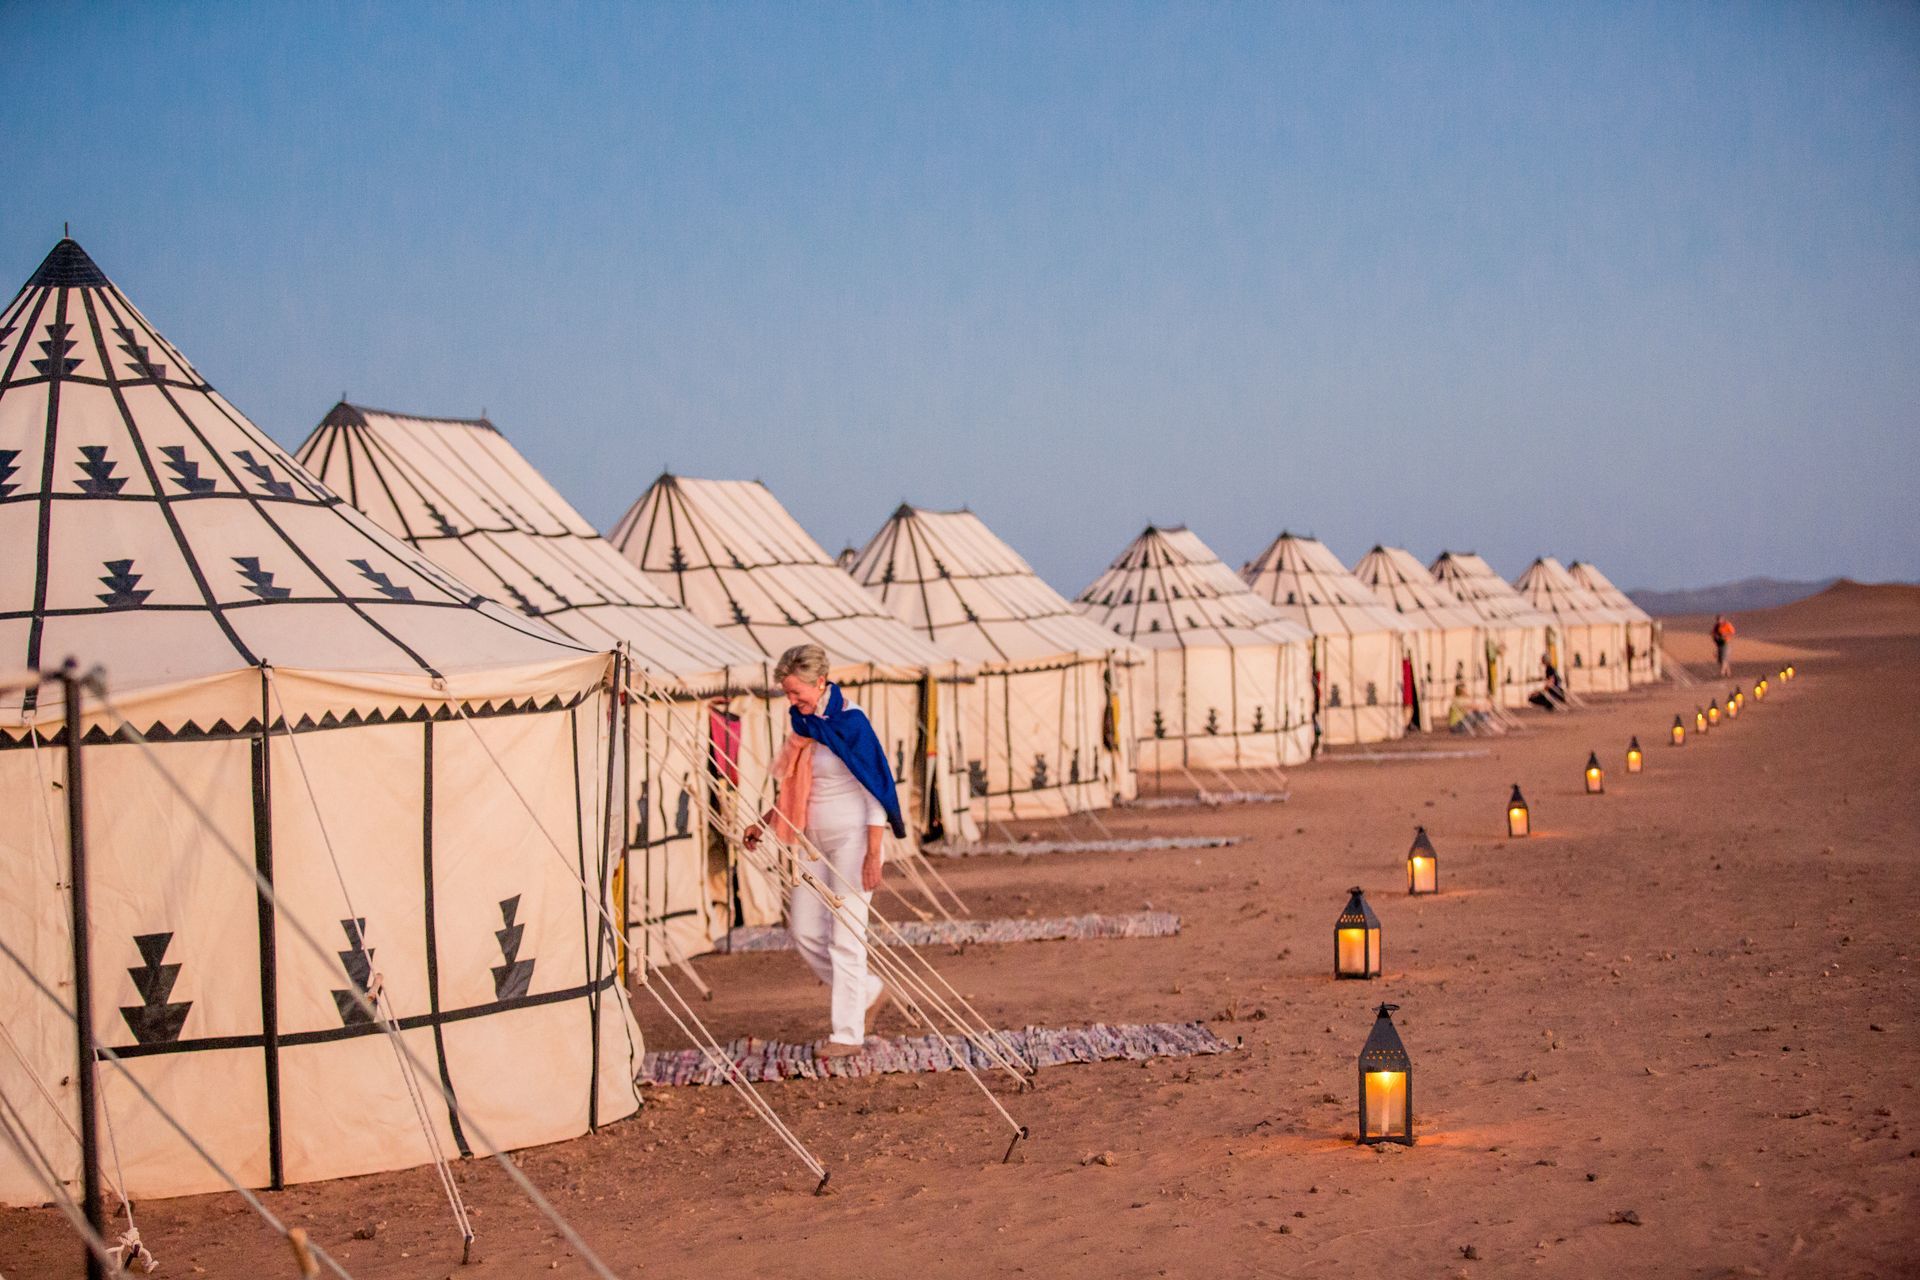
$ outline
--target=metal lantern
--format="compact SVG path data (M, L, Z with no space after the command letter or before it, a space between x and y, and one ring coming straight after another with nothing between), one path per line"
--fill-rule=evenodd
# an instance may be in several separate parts
M1513 787L1507 807L1507 832L1510 837L1524 837L1530 835L1530 812L1517 782Z
M1788 664L1785 670L1785 676L1787 680L1791 680L1797 678L1797 672L1794 664Z
M1756 700L1763 700L1767 690L1767 681L1763 678L1756 681L1753 688L1753 694Z
M1695 716L1695 723L1696 731L1700 733L1706 733L1709 728L1709 720L1705 711L1701 709L1696 709Z
M1636 736L1632 736L1626 754L1626 769L1629 774L1637 774L1643 771L1644 763L1644 756Z
M1706 715L1709 726L1717 726L1720 720L1721 712L1717 700L1710 700Z
M1400 1006L1384 1003L1378 1006L1376 1021L1358 1059L1359 1097L1358 1143L1368 1145L1391 1142L1410 1146L1414 1144L1411 1062L1389 1014Z
M1670 741L1672 746L1679 747L1685 745L1686 729L1681 716L1676 714L1670 734Z
M1590 795L1604 794L1604 774L1596 753L1591 751L1584 772L1585 792Z
M1410 894L1431 894L1437 892L1437 854L1424 827L1418 827L1408 854L1408 881Z
M1381 975L1381 929L1379 920L1365 900L1362 889L1357 886L1350 888L1350 899L1335 922L1335 977L1339 979L1372 979Z

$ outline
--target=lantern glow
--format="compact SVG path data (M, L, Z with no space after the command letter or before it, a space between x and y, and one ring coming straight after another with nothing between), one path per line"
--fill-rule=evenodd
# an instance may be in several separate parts
M1604 794L1604 774L1596 753L1590 752L1589 759L1586 764L1584 772L1585 792L1590 795Z
M1798 677L1794 664L1789 664L1785 670L1786 679L1791 680Z
M1630 739L1626 754L1626 769L1629 774L1637 774L1642 772L1644 764L1644 756L1636 735Z
M1509 837L1527 837L1530 833L1530 811L1517 783L1513 787L1507 808L1507 829Z
M1717 700L1711 700L1706 712L1707 721L1709 726L1714 726L1718 725L1721 713Z
M1671 745L1677 747L1683 746L1685 742L1686 729L1681 716L1676 715L1670 734Z
M1700 709L1696 709L1695 716L1695 723L1696 731L1700 733L1704 733L1708 731L1709 725L1708 719L1704 710Z
M1408 872L1409 894L1431 894L1437 892L1437 854L1423 826L1416 828L1416 834L1408 854Z
M1366 1146L1387 1142L1411 1146L1414 1141L1410 1059L1389 1015L1399 1006L1384 1003L1377 1007L1377 1019L1358 1059L1359 1111L1358 1142Z
M1349 889L1350 898L1335 923L1335 978L1340 979L1371 979L1381 975L1381 929L1379 920L1365 900L1361 887L1356 886Z
M1756 681L1753 689L1753 693L1756 701L1763 700L1767 690L1767 682L1764 678Z

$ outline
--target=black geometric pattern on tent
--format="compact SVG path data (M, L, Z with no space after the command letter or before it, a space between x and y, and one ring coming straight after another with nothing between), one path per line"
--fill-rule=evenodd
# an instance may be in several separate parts
M528 991L535 965L534 959L517 959L525 925L514 922L520 900L519 894L498 903L504 928L495 931L504 963L491 969L497 998L504 1001L524 997Z
M143 1003L136 1006L121 1006L120 1012L140 1045L166 1045L178 1042L192 1002L170 1002L169 998L183 966L179 964L164 964L163 960L174 936L171 932L135 936L133 940L145 963L128 970Z
M62 550L49 544L59 525L49 518L56 505L77 501L131 501L156 507L190 583L194 602L163 606L210 615L243 665L260 661L226 618L231 609L317 601L340 605L413 667L437 676L432 664L363 606L400 599L437 607L481 609L485 602L459 589L411 550L395 565L390 548L345 517L335 535L365 546L365 554L348 560L375 589L363 594L341 586L338 571L316 562L274 515L275 503L338 508L341 500L308 478L265 436L225 403L168 341L154 330L75 242L58 242L0 319L0 341L40 328L42 337L16 343L0 379L0 397L38 385L47 397L46 458L33 491L23 491L18 448L0 453L0 503L31 502L40 505L33 598L29 607L8 609L0 617L29 620L24 664L40 667L52 558ZM255 590L250 601L221 601L207 577L209 548L197 547L174 508L183 502L237 504L252 513L262 534L280 545L257 548L262 564L283 552L323 588L302 598ZM65 410L61 384L111 389L115 433L132 453L102 439L73 439L79 427ZM156 608L130 555L106 560L99 612ZM431 599L393 580L400 565L434 585ZM498 607L488 610L497 622L550 643L552 638L530 630ZM159 392L137 411L122 391L136 385ZM24 701L29 711L38 701L31 691ZM56 452L73 467L54 466ZM137 477L144 491L128 492ZM62 617L90 611L67 608Z
M351 983L351 989L334 989L331 993L344 1026L357 1026L372 1023L372 1015L362 1002L370 1003L370 988L374 950L365 945L365 918L352 918L339 921L348 939L349 949L337 953Z
M556 695L543 701L536 698L459 703L458 709L445 705L431 707L415 705L365 711L351 710L344 714L327 713L317 719L303 714L291 728L297 734L371 725L478 719L575 708L598 691L589 690L566 696ZM223 719L203 727L190 719L175 725L156 722L136 731L123 727L109 733L100 725L91 725L82 740L85 746L135 742L134 731L153 743L253 738L261 732L261 722L256 716L233 726ZM25 749L35 746L36 733L26 728L15 730L0 728L0 750ZM39 726L36 743L41 746L66 744L67 735L64 723L57 728ZM272 734L283 735L289 731L284 720L276 716L267 727Z

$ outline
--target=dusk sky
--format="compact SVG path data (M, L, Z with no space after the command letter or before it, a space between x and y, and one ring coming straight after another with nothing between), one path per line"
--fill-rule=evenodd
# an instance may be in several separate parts
M1479 550L1511 578L1539 553L1594 560L1622 586L1680 587L1750 575L1920 579L1920 6L1862 4L937 6L14 6L0 12L7 104L0 120L0 282L23 282L70 221L75 238L218 388L291 450L339 397L409 413L489 417L603 530L659 472L763 479L829 549L866 540L899 501L973 508L1062 592L1077 593L1146 522L1187 523L1236 567L1284 528L1319 535L1349 564L1375 543Z

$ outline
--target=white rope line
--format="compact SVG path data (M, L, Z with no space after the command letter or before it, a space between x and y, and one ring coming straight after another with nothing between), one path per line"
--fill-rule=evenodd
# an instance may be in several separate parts
M475 1236L467 1210L446 1158L437 1127L433 1123L417 1079L399 1051L399 1028L381 977L370 971L368 981L374 1014L386 1023L395 1061L424 1139L429 1147L435 1172L462 1240L464 1253L469 1256ZM263 664L261 669L285 731L285 735L349 916L356 922L359 946L366 947L365 919L355 906L323 811L280 692L272 665ZM356 986L349 974L349 987Z
M63 886L59 836L54 818L50 795L53 788L46 775L41 758L42 744L38 729L37 725L29 727L32 760L36 776L37 789L48 841L48 856L55 888Z
M43 1079L30 1062L4 1022L0 1022L0 1035L49 1109L78 1146L80 1139L79 1133L45 1084ZM130 1204L123 1188L123 1183L110 1178L110 1186L114 1193L129 1210L128 1217L131 1226Z
M451 700L458 716L493 764L496 771L519 802L563 868L594 901L597 912L616 939L623 936L623 928L608 907L605 886L596 894L578 871L568 863L563 849L466 713L463 705L458 700ZM722 1062L744 1097L750 1098L750 1107L765 1120L816 1176L825 1179L824 1167L780 1119L771 1106L745 1079L731 1060L720 1054L715 1065ZM652 971L679 1000L678 992L659 966L652 966ZM650 983L642 982L656 1001L666 1008L665 1003L656 992L652 992ZM697 1046L702 1042L682 1024L681 1028ZM687 1014L697 1025L700 1021L688 1006Z
M292 1242L289 1230L250 1190L240 1183L168 1109L162 1105L132 1072L114 1048L96 1042L96 1052L115 1067L141 1097L214 1173L252 1209L271 1230ZM74 1011L28 967L26 962L0 937L0 951L47 1001L70 1022L79 1025ZM319 1244L308 1241L305 1246L343 1280L353 1279Z
M121 1269L113 1253L60 1183L50 1166L40 1163L46 1159L24 1126L16 1133L16 1114L4 1091L0 1089L0 1135L47 1198L66 1218L89 1252L111 1271L117 1272Z
M431 1080L445 1103L490 1151L500 1168L602 1280L619 1279L507 1154L505 1148L493 1142L482 1127L385 1021L340 966L357 1006L379 1025L411 1063L422 1080ZM137 744L157 774L184 803L213 838L216 845L245 873L294 934L324 965L335 966L340 962L295 915L282 908L277 892L178 781L153 750L151 743L122 713L97 681L92 689L132 743ZM235 1185L242 1195L251 1198L249 1193ZM102 1053L112 1052L101 1045Z

